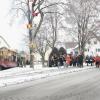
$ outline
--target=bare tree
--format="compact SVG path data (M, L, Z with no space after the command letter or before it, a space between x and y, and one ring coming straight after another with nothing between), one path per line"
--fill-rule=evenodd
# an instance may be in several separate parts
M48 13L48 16L46 18L46 22L48 25L47 24L49 31L48 29L49 39L47 41L47 42L49 46L49 47L53 49L55 46L58 40L58 35L60 27L60 23L62 19L62 15L58 9L59 9L58 6L54 6L56 7L48 8L48 12L52 12L53 10L53 13Z
M21 14L20 17L22 14L27 21L27 25L29 37L30 47L29 45L30 53L30 67L33 67L33 46L34 40L40 28L43 21L44 15L45 14L47 13L46 9L49 7L54 6L60 3L56 2L51 2L48 0L14 0L13 5L14 7L13 8L14 12L16 9L17 14ZM33 31L33 26L35 22L34 23L34 19L37 17L35 16L39 16L39 20L40 19L34 30Z
M78 43L79 49L80 52L84 52L85 46L88 40L94 37L93 32L96 36L96 32L98 29L98 23L97 23L99 19L99 12L98 14L99 10L100 2L99 0L66 0L67 4L66 2L65 14L66 12L65 16L67 25L68 24L71 25L70 31L71 30L73 31L74 28L74 31L77 32ZM75 34L77 33L75 33L73 33Z
M48 38L49 39L47 31L48 29L44 26L46 25L42 25L42 27L40 29L39 34L37 34L37 36L35 40L36 44L35 53L36 51L39 55L40 53L42 64L42 66L45 66L45 55L49 48L49 46L47 42Z

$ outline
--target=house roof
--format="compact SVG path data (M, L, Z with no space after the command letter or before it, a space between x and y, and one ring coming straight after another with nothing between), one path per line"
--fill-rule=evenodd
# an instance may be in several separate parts
M1 46L0 51L7 51L11 52L16 53L15 51L11 50L6 47L2 47Z
M74 48L79 44L76 42L67 42L66 41L65 46L67 49Z

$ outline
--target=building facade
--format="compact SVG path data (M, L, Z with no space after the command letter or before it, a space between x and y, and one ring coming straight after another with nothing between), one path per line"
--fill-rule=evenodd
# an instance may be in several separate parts
M85 55L89 55L94 56L99 55L100 57L100 41L99 41L95 38L94 38L90 41L88 41L87 45L86 43Z

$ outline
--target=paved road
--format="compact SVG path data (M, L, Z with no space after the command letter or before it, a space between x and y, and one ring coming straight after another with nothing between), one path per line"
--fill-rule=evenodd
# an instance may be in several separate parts
M0 91L0 100L100 100L100 69L99 69L93 68L95 69L90 69L86 71L86 70L78 72L71 73L47 78L46 79L38 80L34 82L27 83L20 85L13 86L9 87L1 88Z

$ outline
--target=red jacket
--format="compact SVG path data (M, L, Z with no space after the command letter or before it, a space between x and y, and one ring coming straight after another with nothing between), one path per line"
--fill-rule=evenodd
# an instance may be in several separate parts
M99 62L100 61L100 57L98 56L95 57L95 62Z
M72 60L70 56L67 56L66 59L66 63L69 65L70 64Z

